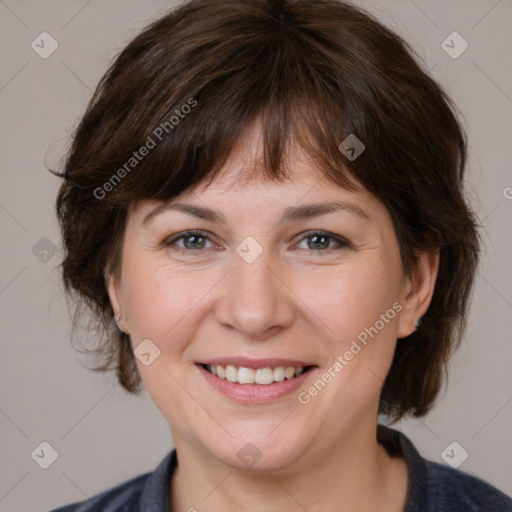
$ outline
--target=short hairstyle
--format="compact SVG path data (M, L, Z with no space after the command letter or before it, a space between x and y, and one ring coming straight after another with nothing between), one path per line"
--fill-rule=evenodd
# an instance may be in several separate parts
M247 128L257 121L262 131L263 157L260 165L252 168L252 178L280 181L287 177L286 157L293 144L309 155L329 182L351 190L361 184L388 208L398 241L404 273L410 276L420 251L439 252L440 266L432 301L419 330L399 341L380 398L379 412L397 420L407 414L420 417L429 411L442 385L449 356L460 343L478 260L479 239L474 215L465 201L463 180L466 157L466 135L457 116L457 110L443 89L423 70L413 49L400 37L360 8L339 0L192 0L150 24L124 48L100 81L77 128L62 172L53 171L63 179L55 205L64 240L64 258L61 265L66 292L77 300L75 322L84 308L92 311L104 333L94 352L101 357L95 369L116 371L120 384L129 392L140 392L141 382L129 337L114 328L113 314L106 288L105 271L117 275L128 209L144 199L167 201L198 183L212 183ZM340 144L352 134L366 145L358 159L340 150Z

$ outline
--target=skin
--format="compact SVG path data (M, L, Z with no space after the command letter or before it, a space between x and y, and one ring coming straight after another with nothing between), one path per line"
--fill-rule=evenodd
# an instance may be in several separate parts
M438 255L419 254L417 269L405 277L390 214L381 202L362 187L355 193L331 184L299 150L290 153L291 182L283 183L239 180L241 173L252 171L261 154L260 133L255 129L246 134L216 180L208 187L201 186L188 190L172 201L220 210L226 216L225 222L198 219L178 210L167 210L143 225L143 218L161 203L144 200L129 211L119 274L107 276L107 285L114 313L122 316L119 327L130 335L134 348L148 338L160 349L160 355L148 367L137 361L146 390L169 423L180 463L171 481L172 510L321 511L400 511L405 504L408 481L406 467L402 458L391 458L375 438L380 390L391 364L397 338L409 336L430 303L438 268ZM230 356L293 358L317 364L299 390L267 404L240 404L220 393L209 384L194 363L218 357ZM374 324L396 302L402 309L306 406L298 402L297 394L313 385L364 330ZM345 209L304 220L282 223L277 222L286 207L330 201L350 202L366 212L369 221ZM248 263L235 252L238 245L250 235L264 250L254 262ZM256 465L248 469L236 454L249 441L262 453ZM207 239L179 239L166 246L164 242L189 229L205 230ZM350 245L339 245L334 237L317 241L308 236L310 229L345 238Z

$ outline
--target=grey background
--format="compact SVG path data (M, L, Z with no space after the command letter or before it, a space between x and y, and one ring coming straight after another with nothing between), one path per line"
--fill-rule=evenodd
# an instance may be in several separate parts
M71 133L97 83L115 54L144 26L174 4L164 0L92 0L55 1L4 0L0 2L0 115L1 184L0 189L1 262L0 271L1 350L0 425L0 511L44 511L61 504L83 499L138 474L154 469L173 444L167 424L148 397L135 398L122 391L112 375L95 374L80 366L88 361L71 347L70 334L71 319L56 268L61 256L59 232L53 208L59 182L44 167L57 165ZM435 78L443 84L464 115L470 143L469 193L483 227L484 251L464 344L452 361L449 387L433 412L422 420L410 420L394 425L410 436L425 457L444 463L440 453L455 440L470 454L460 469L481 477L512 495L512 343L511 235L512 189L510 138L512 131L512 4L510 0L401 0L385 1L370 0L358 2L412 43ZM48 59L42 59L31 47L31 43L42 31L48 31L60 46ZM46 470L35 463L30 454L44 440L58 451L58 459ZM441 47L441 42L455 30L470 44L466 52L454 60ZM93 343L94 335L80 330L77 341Z

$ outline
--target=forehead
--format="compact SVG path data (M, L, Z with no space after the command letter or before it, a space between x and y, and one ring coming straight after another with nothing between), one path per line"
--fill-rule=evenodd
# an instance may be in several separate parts
M352 221L366 223L380 217L381 221L386 215L384 206L366 190L350 191L333 184L326 180L324 176L304 167L298 163L291 171L285 182L254 180L242 184L236 180L237 168L230 168L223 172L209 185L196 190L187 190L168 201L143 201L132 218L136 224L142 223L142 227L149 227L160 217L165 224L165 214L172 211L190 215L195 218L227 225L233 223L243 223L249 225L263 225L268 222L281 225L305 220L329 213L344 212L352 215Z
M265 161L264 148L261 125L255 123L244 131L227 160L219 172L211 182L202 182L188 190L193 193L198 194L207 193L208 189L217 193L235 188L240 189L280 189L307 186L326 186L331 188L335 186L341 190L346 190L331 182L326 174L319 166L292 137L288 138L286 149L281 163L279 177L275 179L270 179L265 171ZM362 185L355 179L347 169L339 169L345 176L349 177L354 187L363 189Z

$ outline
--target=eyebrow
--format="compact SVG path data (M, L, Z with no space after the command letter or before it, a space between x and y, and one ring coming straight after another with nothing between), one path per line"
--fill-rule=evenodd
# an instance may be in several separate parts
M314 203L290 207L284 210L278 222L278 224L307 219L333 212L340 211L346 211L368 221L370 220L370 216L362 209L359 206L341 201L332 201L323 203ZM227 222L225 215L217 210L195 205L180 203L166 203L156 207L145 216L142 223L145 227L152 219L164 212L171 210L176 210L204 220L226 224Z

